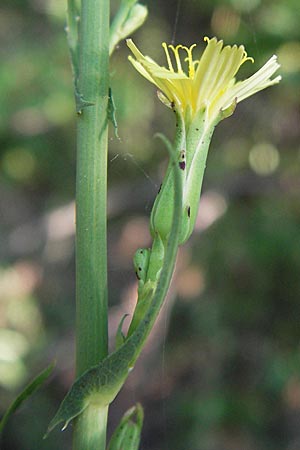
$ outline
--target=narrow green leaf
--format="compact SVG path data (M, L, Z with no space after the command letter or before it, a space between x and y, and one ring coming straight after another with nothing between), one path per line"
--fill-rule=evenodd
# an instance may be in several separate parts
M85 410L91 402L100 407L106 406L112 402L122 386L130 371L130 362L134 357L136 350L136 342L130 343L127 341L123 346L100 362L98 365L88 370L75 381L60 406L56 414L50 423L45 438L59 423L64 422L62 430L68 426L69 422Z
M2 433L5 426L7 422L15 411L21 406L23 402L35 392L51 374L56 364L53 362L45 369L33 379L17 397L12 403L7 410L2 419L0 423L0 433Z
M168 151L169 155L173 155L174 152L172 144L168 138L162 133L155 133L154 138L158 138L159 139L165 144L166 148Z

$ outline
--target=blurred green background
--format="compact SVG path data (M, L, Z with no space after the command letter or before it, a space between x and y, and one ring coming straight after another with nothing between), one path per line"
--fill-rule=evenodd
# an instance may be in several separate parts
M244 44L249 55L255 57L255 65L246 64L241 74L245 77L253 73L274 53L278 54L282 82L240 104L232 117L218 125L211 145L196 230L189 242L181 249L169 299L140 361L111 409L109 432L114 428L123 412L136 401L142 401L146 415L141 450L300 450L300 153L300 6L298 0L160 0L147 2L150 17L133 38L141 50L163 64L162 41L186 44L199 43L200 52L204 47L203 35L222 37L226 44ZM61 433L55 430L45 442L42 437L50 420L73 379L74 353L74 243L75 121L69 56L64 30L66 2L59 0L3 0L0 9L1 66L0 70L1 218L0 252L0 411L1 415L26 382L55 358L58 362L51 380L33 396L9 422L1 446L3 450L26 450L71 448L71 429ZM156 132L163 132L171 138L174 133L173 115L157 100L155 89L135 71L127 61L128 50L122 42L111 60L111 83L117 107L120 141L110 132L109 161L109 255L110 325L112 341L117 324L123 314L133 310L136 282L131 260L136 247L149 245L148 216L166 164L166 153L161 142L152 138ZM117 1L112 1L112 12L116 11Z

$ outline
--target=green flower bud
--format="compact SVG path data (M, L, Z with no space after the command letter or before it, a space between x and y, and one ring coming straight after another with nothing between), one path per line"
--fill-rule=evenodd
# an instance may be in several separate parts
M109 443L108 450L138 450L139 446L143 422L143 410L141 405L137 403L137 405L130 409L125 413L118 426L114 432Z
M183 182L183 189L181 227L181 231L179 244L183 244L190 236L193 230L196 220L203 178L205 169L208 150L214 126L212 123L208 128L205 120L206 114L206 109L201 109L188 126L188 130L185 129L186 125L183 120L179 120L177 124L177 139L175 144L176 152L175 164L177 164L182 174ZM167 241L172 225L173 211L175 198L174 193L174 162L171 157L165 177L160 190L157 196L152 210L150 222L150 227L152 235L156 233L160 235L163 241Z

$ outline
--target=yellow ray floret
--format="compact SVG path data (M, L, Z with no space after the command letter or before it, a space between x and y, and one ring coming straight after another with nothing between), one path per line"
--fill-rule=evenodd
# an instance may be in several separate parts
M135 58L129 55L129 59L133 65L144 77L157 86L165 97L165 102L174 105L176 109L184 115L188 108L193 117L201 108L206 108L206 114L209 120L213 120L223 111L242 100L267 87L280 82L281 76L270 79L280 66L275 55L271 57L261 69L249 78L243 81L236 82L235 77L240 67L247 61L255 61L248 56L243 46L223 46L223 41L218 41L215 37L211 39L204 37L207 45L200 59L193 60L193 51L196 45L195 43L189 48L182 45L175 46L162 43L166 56L168 68L162 67L150 58L139 51L131 39L126 41Z

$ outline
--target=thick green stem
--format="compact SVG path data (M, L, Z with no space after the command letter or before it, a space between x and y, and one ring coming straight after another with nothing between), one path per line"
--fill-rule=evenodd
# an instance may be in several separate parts
M107 157L107 134L108 72L109 6L109 0L83 0L82 5L80 31L79 88L79 94L86 101L94 104L83 108L82 113L78 115L77 150L76 221L76 235L77 325L77 376L81 375L84 371L96 364L107 355L107 260L106 237Z
M106 448L106 433L107 417L108 407L100 408L96 405L90 404L84 411L83 413L79 415L75 422L74 439L74 450L101 450Z
M108 135L107 112L109 80L109 0L82 0L79 33L79 76L76 95L78 113L77 136L77 168L76 191L76 371L77 377L96 364L107 355L108 340L107 321L107 246L106 231L107 201L107 147ZM93 446L84 440L90 438L86 431L93 427L88 424L92 416L90 409L76 422L74 446L75 450L101 450L105 448L106 413L94 411L94 415L100 417L96 420L97 426L93 433Z

